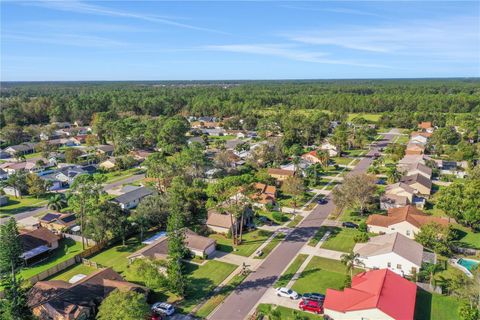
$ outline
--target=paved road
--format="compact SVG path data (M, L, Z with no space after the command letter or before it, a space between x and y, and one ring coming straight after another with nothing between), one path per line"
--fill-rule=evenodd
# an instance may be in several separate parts
M332 200L327 198L328 202L323 205L317 205L311 213L286 238L264 261L258 269L246 278L244 282L239 286L209 318L213 320L237 320L245 319L256 304L264 294L275 282L289 263L297 254L304 245L315 233L335 207ZM377 152L380 147L385 147L388 142L393 138L397 132L393 131L384 135L384 139L377 142L371 149L364 159L363 158L349 174L365 172L373 160L372 156Z
M105 185L104 188L105 191L115 188L124 184L135 182L141 180L145 178L145 174L138 174L127 178L111 183ZM12 215L17 221L29 217L36 216L44 212L49 211L46 205L22 212ZM5 223L10 217L6 218L0 218L0 224ZM69 189L66 189L59 192L64 192Z

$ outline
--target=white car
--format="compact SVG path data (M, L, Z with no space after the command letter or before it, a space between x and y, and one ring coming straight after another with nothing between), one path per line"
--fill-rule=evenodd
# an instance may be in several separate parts
M276 291L277 296L280 296L289 298L293 300L295 300L299 298L299 294L296 292L290 289L283 287L279 287L281 288L277 288Z
M160 302L156 302L158 303L153 304L151 308L151 310L157 313L161 313L166 315L168 316L172 315L175 311L175 309L171 304Z

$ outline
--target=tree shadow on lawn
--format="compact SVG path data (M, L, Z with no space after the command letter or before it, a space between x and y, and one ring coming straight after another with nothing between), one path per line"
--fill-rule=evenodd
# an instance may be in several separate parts
M453 240L452 243L453 244L460 247L471 249L479 249L478 246L473 245L473 244L462 241L468 234L466 231L460 229L454 228L455 236L454 242Z
M426 320L431 319L432 299L432 294L418 287L417 291L415 308L415 312L414 319L419 320Z
M338 227L327 227L327 231L331 232L326 241L327 241L336 237L342 230L342 228Z

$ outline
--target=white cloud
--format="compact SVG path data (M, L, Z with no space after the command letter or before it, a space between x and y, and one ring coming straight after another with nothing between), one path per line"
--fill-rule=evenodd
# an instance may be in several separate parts
M480 33L478 21L478 17L460 17L452 19L437 21L415 21L399 22L395 25L386 25L371 27L350 26L339 29L332 29L312 30L300 33L291 33L286 35L290 40L304 44L325 46L329 45L349 49L372 52L403 55L440 57L457 59L478 57L480 44Z
M190 24L187 24L176 21L172 18L164 16L144 14L138 13L121 11L112 9L75 0L56 1L40 0L42 1L31 2L27 3L30 5L39 6L56 10L74 12L78 13L98 15L115 17L136 19L154 23L159 23L176 27L208 32L226 34L225 32L217 30L195 26Z
M373 64L358 62L360 61L333 59L327 58L329 54L324 52L310 51L296 49L293 45L267 44L230 44L228 45L212 45L204 46L203 49L207 50L239 53L243 53L263 55L280 57L298 61L317 63L329 64L350 65L364 67L374 67L383 68L387 66L377 64Z

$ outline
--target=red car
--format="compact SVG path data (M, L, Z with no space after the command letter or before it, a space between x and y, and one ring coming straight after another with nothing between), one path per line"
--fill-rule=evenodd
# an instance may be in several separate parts
M299 304L299 308L304 311L310 311L319 314L323 313L323 308L322 303L317 302L319 301L307 300L301 300Z

